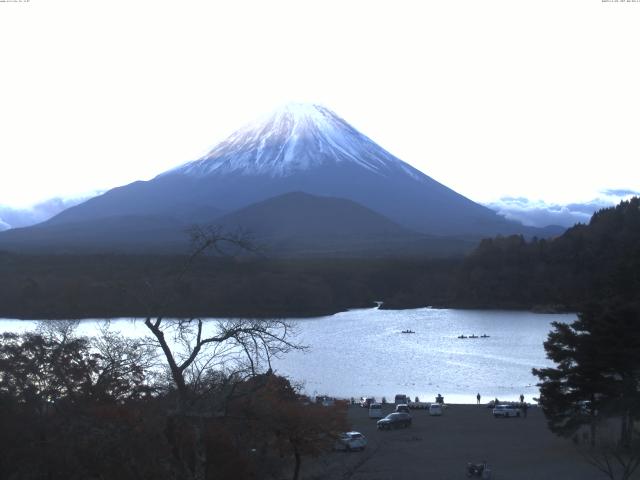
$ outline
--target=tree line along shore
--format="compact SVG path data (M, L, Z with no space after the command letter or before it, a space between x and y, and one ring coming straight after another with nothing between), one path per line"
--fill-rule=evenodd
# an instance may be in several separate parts
M439 258L417 257L351 258L269 258L247 255L222 257L204 256L191 266L187 276L182 273L189 255L73 255L19 254L0 251L0 316L32 319L141 316L157 313L158 300L162 299L165 314L175 316L199 316L286 317L330 314L350 308L373 306L375 301L384 301L382 308L397 309L422 307L528 309L539 311L578 311L594 297L613 294L632 301L640 290L640 241L639 198L634 198L615 207L597 212L588 225L579 224L555 239L525 239L521 236L488 238L480 242L476 249L465 257Z

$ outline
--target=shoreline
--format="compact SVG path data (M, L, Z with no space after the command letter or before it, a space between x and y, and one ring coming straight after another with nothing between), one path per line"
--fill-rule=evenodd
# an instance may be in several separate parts
M0 322L5 321L57 321L64 320L87 321L142 320L148 317L161 316L165 318L199 318L205 320L211 320L228 318L247 319L272 319L277 318L285 320L311 319L331 316L355 310L407 311L414 310L453 310L466 311L531 313L539 315L572 314L578 314L576 310L568 307L555 309L541 307L536 305L519 308L515 306L493 306L481 305L477 306L461 305L454 305L394 306L390 308L375 304L370 306L355 306L338 309L319 310L300 312L272 312L256 314L247 313L237 314L230 311L219 313L193 314L193 312L182 315L164 315L156 314L152 315L124 314L120 315L116 314L103 315L91 314L80 316L66 315L18 315L14 313L3 314L0 310Z

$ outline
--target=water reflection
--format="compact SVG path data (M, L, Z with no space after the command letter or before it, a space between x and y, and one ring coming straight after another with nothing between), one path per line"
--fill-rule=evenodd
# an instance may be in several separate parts
M296 326L297 342L310 346L306 352L294 352L274 361L275 370L302 385L306 393L358 398L363 395L391 398L398 392L430 401L440 392L448 402L475 403L475 396L479 391L485 401L495 397L514 401L522 392L528 401L538 396L537 379L531 373L531 368L550 365L542 345L554 321L571 322L577 318L572 314L537 314L528 312L436 309L397 310L359 309L323 317L290 320ZM141 336L149 333L141 320L117 319L110 321L110 327L127 336ZM36 321L1 319L0 330L19 332L35 329ZM80 322L77 333L81 335L95 335L101 320L89 319ZM458 338L459 335L483 335L489 338ZM402 334L402 330L413 330L414 334Z

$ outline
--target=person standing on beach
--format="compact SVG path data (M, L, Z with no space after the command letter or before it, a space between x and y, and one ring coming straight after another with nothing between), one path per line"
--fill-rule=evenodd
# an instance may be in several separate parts
M477 398L477 404L480 405L481 397L480 393L477 393L476 400Z
M524 401L524 396L522 393L520 396L520 402L523 403Z

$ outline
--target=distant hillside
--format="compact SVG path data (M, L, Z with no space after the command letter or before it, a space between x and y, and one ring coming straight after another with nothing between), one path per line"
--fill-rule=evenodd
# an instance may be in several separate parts
M261 254L268 256L356 257L369 255L382 256L423 255L437 257L466 254L477 245L477 239L444 238L417 233L399 225L380 214L350 200L292 192L258 202L223 216L216 209L202 207L198 213L210 223L228 232L244 232L260 250ZM0 249L22 252L43 253L144 253L173 254L187 253L190 248L189 229L194 225L188 221L193 215L180 215L176 217L139 214L101 217L75 221L47 222L27 228L14 229L0 233Z
M259 202L217 219L217 223L230 228L245 228L260 237L281 238L303 237L308 238L341 237L348 238L389 236L416 236L416 234L381 215L352 201L339 198L317 196L301 192L291 192Z
M449 273L442 277L444 285L424 284L419 277L405 288L385 300L384 308L407 308L429 305L451 307L478 308L531 309L542 311L577 311L590 300L618 297L625 301L640 302L640 199L634 198L615 207L601 210L594 214L588 225L578 224L555 239L535 239L528 241L520 235L484 239L475 250L459 263L451 263Z
M576 309L593 298L623 297L624 301L640 301L640 199L636 197L619 205L596 212L588 225L577 225L553 240L537 240L526 242L522 237L516 236L484 240L466 260L455 282L455 297L458 303L475 306L530 307L550 308L560 307Z
M424 254L433 256L460 255L468 252L475 246L475 242L458 239L437 237L416 233L357 203L346 199L318 196L300 192L292 192L259 202L217 219L216 223L229 231L242 230L250 232L257 243L264 246L266 255L291 256L343 256L380 255L405 256L411 254Z
M89 253L111 253L115 252L144 253L186 252L189 247L188 224L174 218L146 215L129 215L127 216L107 217L90 220L57 224L42 223L31 227L11 229L0 233L0 250L43 253L70 253L74 254Z

